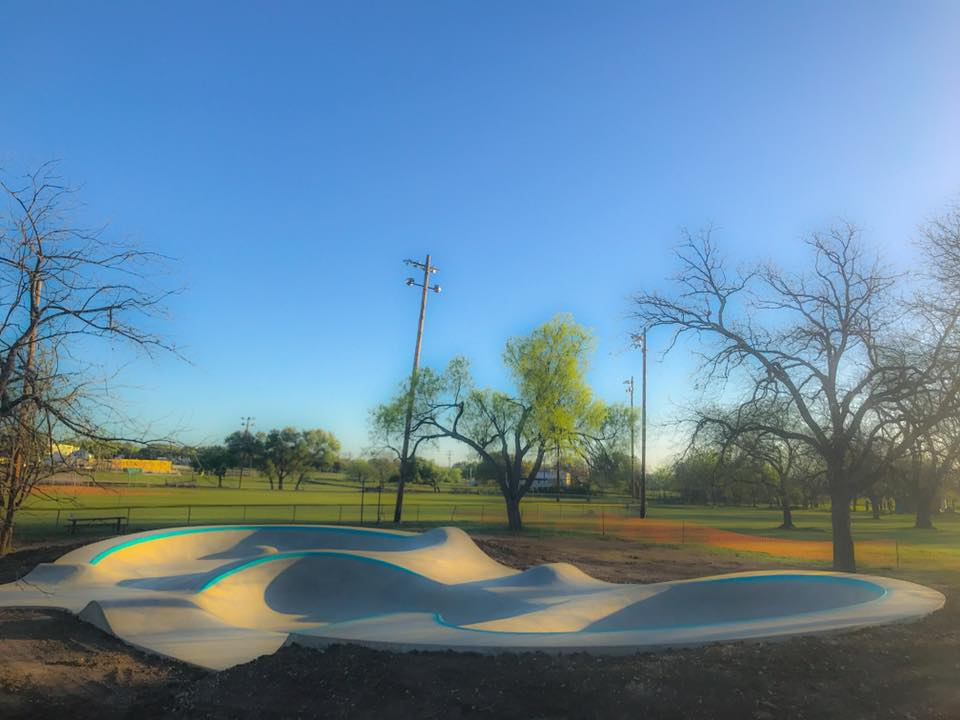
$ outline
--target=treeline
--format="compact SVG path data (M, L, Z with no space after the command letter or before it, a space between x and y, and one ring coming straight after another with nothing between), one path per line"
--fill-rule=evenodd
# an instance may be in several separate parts
M203 446L190 450L191 462L196 470L216 476L220 488L229 469L238 467L241 471L240 482L242 486L242 469L247 468L255 469L268 479L271 489L283 490L291 481L298 490L311 472L338 472L343 468L340 454L341 444L332 432L321 429L300 429L288 427L256 433L237 431L226 437L223 444Z
M823 468L814 463L798 463L786 477L774 467L747 456L725 457L722 448L706 449L700 448L686 454L671 465L659 469L650 478L649 487L680 504L703 505L765 506L778 508L782 514L781 529L794 529L792 510L797 509L815 509L829 507L830 497ZM958 489L958 474L948 476L939 487L935 503L931 504L921 491L926 489L925 484L912 482L912 472L908 464L903 462L893 465L893 470L870 485L864 493L851 499L852 509L861 507L878 519L883 515L896 512L915 514L915 527L928 529L932 524L931 513L942 507L952 511Z
M357 458L346 461L343 470L349 478L354 480L363 486L369 483L381 488L388 484L399 482L400 472L400 464L397 459L384 455L378 455L370 458ZM439 493L441 484L448 485L457 485L462 483L464 478L460 464L449 467L445 467L428 458L416 457L410 460L408 482L426 485Z
M334 434L322 429L301 429L287 427L256 433L237 431L226 437L223 443L192 448L184 447L165 447L143 448L140 452L168 452L162 457L185 456L196 471L217 477L220 488L229 471L238 476L238 487L242 487L243 469L255 470L268 480L271 489L283 490L291 486L298 491L315 473L337 473L364 486L369 483L373 488L399 482L399 461L384 454L368 458L341 457L341 443ZM438 492L440 484L461 483L462 476L459 468L446 468L427 458L414 459L410 468L410 482L427 484ZM131 457L148 457L141 453Z

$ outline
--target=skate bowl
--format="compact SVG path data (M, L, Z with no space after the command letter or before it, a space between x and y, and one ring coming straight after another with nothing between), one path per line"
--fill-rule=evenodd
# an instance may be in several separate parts
M18 582L0 586L0 606L63 608L136 647L212 669L223 669L271 653L286 643L317 646L348 642L394 650L533 651L614 654L727 641L769 639L837 631L920 618L942 607L945 596L931 589L896 579L847 574L795 571L743 573L645 585L608 583L592 578L568 563L544 564L520 572L494 561L458 528L440 528L420 533L334 526L239 525L164 529L108 539L69 552L54 563L42 564Z

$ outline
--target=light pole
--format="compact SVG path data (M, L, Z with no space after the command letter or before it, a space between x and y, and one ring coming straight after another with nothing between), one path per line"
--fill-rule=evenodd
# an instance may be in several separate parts
M636 500L638 496L638 492L635 469L635 428L634 405L634 379L632 375L630 378L624 381L630 400L630 441L631 445L630 464L630 490L631 496Z
M556 502L560 503L561 483L561 462L560 437L558 433L556 444Z
M247 445L247 441L249 437L249 429L255 418L250 416L241 417L241 423L244 428L244 433L243 437L244 441L244 445ZM242 484L244 469L244 464L243 451L241 454L240 463L241 461L240 473L238 483L238 489L242 489ZM247 448L249 455L249 448Z
M641 336L642 356L642 384L641 401L642 413L641 436L641 459L640 494L640 517L645 519L647 510L646 503L646 437L647 415L647 331L645 327Z
M406 285L422 287L420 309L413 364L411 375L405 422L400 468L394 517L394 523L400 523L402 516L402 510L404 487L409 460L408 456L413 408L414 404L425 315L427 303L428 289L440 294L442 288L438 285L430 286L430 275L437 272L437 268L431 265L431 257L428 253L424 263L408 259L404 260L407 265L423 270L423 280L420 284L412 277L406 278Z
M360 515L360 525L363 526L364 516L365 489L365 475L361 475L361 492Z

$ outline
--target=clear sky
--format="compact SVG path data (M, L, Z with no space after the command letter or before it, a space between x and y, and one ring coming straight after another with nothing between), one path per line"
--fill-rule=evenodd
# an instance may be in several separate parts
M177 258L171 285L184 285L165 328L193 362L140 362L128 369L127 410L156 427L178 428L185 441L217 441L253 414L258 429L287 425L331 428L354 453L365 447L367 409L390 394L410 367L418 294L404 285L403 258L433 253L444 293L430 298L423 362L440 366L458 352L469 356L482 384L504 384L500 355L504 341L564 310L594 330L599 344L591 375L598 396L622 401L624 377L639 373L639 354L628 349L630 293L665 286L680 228L715 224L732 257L793 259L804 234L842 216L863 225L870 239L905 261L916 226L960 191L960 3L956 2L296 2L1 2L0 164L15 172L58 157L65 177L80 185L90 218L109 221L110 231ZM689 395L691 361L681 352L650 366L651 422L659 422ZM654 461L668 450L662 436L654 444Z

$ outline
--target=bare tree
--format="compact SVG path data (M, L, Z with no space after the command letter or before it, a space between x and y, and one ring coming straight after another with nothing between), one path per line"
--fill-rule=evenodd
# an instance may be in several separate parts
M801 485L818 475L820 471L811 460L810 448L795 437L786 437L784 432L775 433L766 428L774 427L802 433L802 427L790 416L788 405L757 407L748 405L728 410L721 408L704 408L697 412L693 421L694 427L691 437L691 446L704 442L718 450L720 463L752 463L756 466L755 482L763 486L776 497L782 516L781 529L794 529L792 510L794 498Z
M947 405L908 434L897 431L887 410L935 380L933 367L906 364L898 353L889 351L895 337L904 330L906 320L896 298L897 279L862 249L857 229L844 225L808 240L812 260L806 271L791 272L770 265L729 271L709 232L687 237L677 254L681 264L677 294L641 293L636 298L635 317L643 328L670 327L674 332L671 349L679 337L689 335L703 341L702 366L706 383L725 385L731 379L744 393L740 401L744 417L755 415L750 409L771 403L788 405L799 418L799 428L757 422L751 429L806 444L823 461L831 501L834 569L855 572L856 566L850 522L850 500L872 485L879 456L886 464L905 454L922 428L936 423L948 410ZM921 340L932 347L928 359L943 351L942 338L925 336ZM955 400L960 384L949 386L948 396Z
M74 194L57 177L51 164L19 180L0 179L0 194L5 202L0 213L0 420L8 462L0 478L0 554L10 549L16 511L40 480L56 466L51 444L64 435L106 439L105 423L111 416L111 399L96 389L97 381L103 379L88 355L95 340L121 341L147 353L173 349L159 335L147 329L154 322L166 293L148 293L148 276L160 256L106 241L101 231L78 228L69 221Z
M938 365L936 380L916 394L901 401L897 407L901 433L913 436L915 440L909 449L908 483L916 505L916 528L929 529L933 527L932 513L946 480L960 469L960 418L957 413L954 387L960 382L960 363L956 360L960 354L960 330L955 309L960 303L960 205L955 205L942 215L928 222L921 230L919 245L926 259L926 276L932 281L918 292L914 302L917 313L923 318L925 334L939 339L938 344L918 343L911 337L902 345L902 353L907 356L927 352L931 356L920 361ZM927 422L932 416L940 419L934 423Z
M900 398L892 408L885 409L888 423L896 438L913 438L906 449L906 461L898 464L898 468L905 477L907 489L912 497L916 513L915 528L933 529L932 515L946 480L960 469L960 419L957 405L956 388L960 383L960 366L957 362L958 351L956 345L960 340L956 331L956 320L923 300L917 304L928 324L928 333L943 337L942 342L933 348L933 358L923 356L931 350L927 345L911 337L906 338L900 351L904 361L927 365L935 369L931 381L909 396Z
M637 412L624 405L613 404L597 409L597 417L592 419L589 427L578 428L573 435L573 450L586 464L591 474L601 482L607 482L617 479L620 475L626 482L627 490L632 492L635 478L630 477L630 437L631 425L636 426Z

